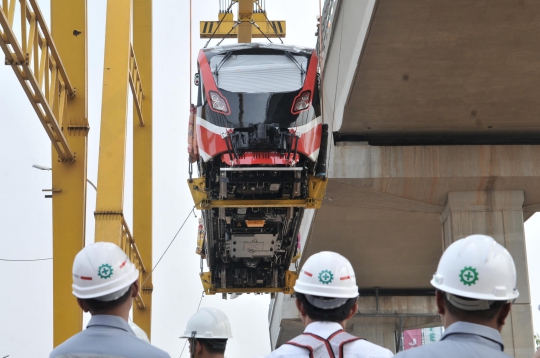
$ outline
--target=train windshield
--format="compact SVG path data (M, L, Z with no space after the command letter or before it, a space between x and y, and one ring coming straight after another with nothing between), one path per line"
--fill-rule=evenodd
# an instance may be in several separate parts
M313 114L311 110L295 114L290 113L294 99L299 93L305 81L308 64L308 58L300 55L287 53L258 55L250 54L236 54L230 52L213 56L210 60L210 66L215 82L221 93L226 98L230 108L230 114L226 115L212 111L205 100L205 119L217 125L238 128L249 127L250 124L265 123L269 124L276 123L285 128L295 125L301 125L310 121Z

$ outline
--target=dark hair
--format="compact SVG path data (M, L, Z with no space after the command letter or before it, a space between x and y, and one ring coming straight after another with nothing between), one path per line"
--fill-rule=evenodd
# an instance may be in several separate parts
M312 320L319 321L334 322L338 323L341 322L347 318L357 299L353 298L348 299L344 304L336 308L332 309L322 309L314 306L308 302L304 294L296 292L295 295L302 305L306 313Z
M208 353L213 354L224 354L226 347L227 339L203 339L197 338L196 341L200 343L205 349Z
M451 303L448 299L445 292L442 292L444 299L445 305L449 312L456 318L461 321L469 321L471 320L484 322L485 321L489 321L495 318L499 313L504 305L507 304L507 301L495 301L491 304L489 309L483 310L479 310L469 311L458 308ZM472 299L460 296L454 295L457 297L464 300L472 300Z
M131 290L132 284L130 287L122 296L115 300L111 301L101 301L94 299L82 299L88 306L90 310L93 314L111 310L121 305L127 301L131 296L132 288Z

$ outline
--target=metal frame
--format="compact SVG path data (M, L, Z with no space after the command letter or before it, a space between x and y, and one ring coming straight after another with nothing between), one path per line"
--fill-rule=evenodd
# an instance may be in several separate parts
M213 286L211 276L211 272L201 272L200 277L204 290L205 294L210 295L215 295L216 293L220 293L224 294L229 293L235 293L239 294L246 293L274 293L293 294L294 290L293 288L297 279L299 274L297 272L288 270L285 274L285 284L283 288L270 287L258 288L221 288Z
M195 205L198 210L208 210L212 208L227 208L250 207L303 207L309 209L318 209L321 207L328 182L328 178L322 178L310 176L308 180L308 198L304 199L288 199L266 200L241 200L237 199L215 200L210 200L208 194L205 190L205 183L204 178L198 178L188 179L188 183Z
M130 260L136 267L139 271L139 286L142 287L143 281L143 276L147 271L145 266L143 262L142 256L139 251L127 224L123 218L122 221L122 238L119 246L124 250L128 256ZM138 309L143 309L147 307L143 299L142 295L142 291L140 290L137 297L135 298L136 304Z
M300 167L224 167L219 169L221 170L219 171L231 171L235 172L250 171L301 171L304 169Z
M134 106L138 115L139 123L140 126L145 126L145 123L143 115L142 102L145 96L143 89L142 84L141 78L133 46L130 46L129 72L129 83L133 94Z
M60 161L75 161L75 156L62 130L66 114L67 97L74 97L76 91L68 76L57 49L36 0L3 0L0 9L0 45L6 57L5 64L11 66L16 75L58 154ZM18 11L21 15L20 36L16 36L13 24L17 8L16 3L19 3Z

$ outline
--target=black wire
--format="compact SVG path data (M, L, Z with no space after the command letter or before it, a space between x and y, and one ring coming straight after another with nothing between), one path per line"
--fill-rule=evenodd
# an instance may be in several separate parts
M260 28L253 20L251 22L253 26L255 26L264 37L271 43L273 43Z
M222 22L225 18L225 16L221 16L223 17L221 18L213 33L205 45L204 48L206 48L219 28ZM228 13L230 9L234 3L232 1L226 12L224 13Z
M219 46L223 41L226 37L227 36L235 29L237 24L233 25L225 37L223 37L219 43L218 42L216 46Z
M144 282L142 283L141 287L143 287L145 282L147 281L154 271L168 250L185 224L191 215L192 212L196 206L194 205L192 209L189 212L186 218L181 226L167 247L156 264L155 265L150 273L146 278Z
M202 300L204 296L204 291L202 291L202 294L196 311L197 313L199 309L202 302ZM186 339L185 343L184 344L183 348L179 357L180 358L181 358L187 343L189 339Z
M49 258L31 259L4 259L0 258L0 261L15 262L25 262L40 261L51 260L54 258Z
M267 21L270 25L274 31L276 35L281 42L281 44L283 44L283 40L282 39L279 35L277 31L277 30L274 25L268 18L266 14L266 10L264 8L263 13ZM256 3L259 8L260 8L260 5L258 1Z

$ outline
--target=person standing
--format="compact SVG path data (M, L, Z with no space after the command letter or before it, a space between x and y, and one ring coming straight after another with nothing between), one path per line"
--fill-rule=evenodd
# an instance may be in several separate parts
M138 338L128 324L128 318L133 299L139 293L139 273L137 269L130 261L125 253L115 244L104 242L98 242L85 247L76 255L73 266L73 293L81 309L85 312L90 312L92 316L85 330L73 336L57 347L50 354L49 358L86 358L90 357L139 358L170 358L169 354Z
M398 353L395 358L431 357L436 358L452 357L501 358L511 357L503 352L504 346L500 333L511 308L512 303L519 295L516 285L516 271L514 262L509 252L491 237L483 235L472 235L451 244L443 254L431 283L436 289L436 300L438 309L445 331L440 341Z
M229 321L224 312L218 309L209 307L202 308L190 318L186 326L184 333L180 338L187 338L189 342L190 358L224 358L224 355L228 339L232 337L231 329Z
M296 306L300 314L305 329L303 333L272 352L267 358L299 358L303 357L332 358L336 357L355 358L385 358L394 356L391 351L345 332L347 321L357 312L358 306L356 301L359 294L354 271L349 261L340 254L332 252L320 252L309 257L304 264L294 287L296 299Z

